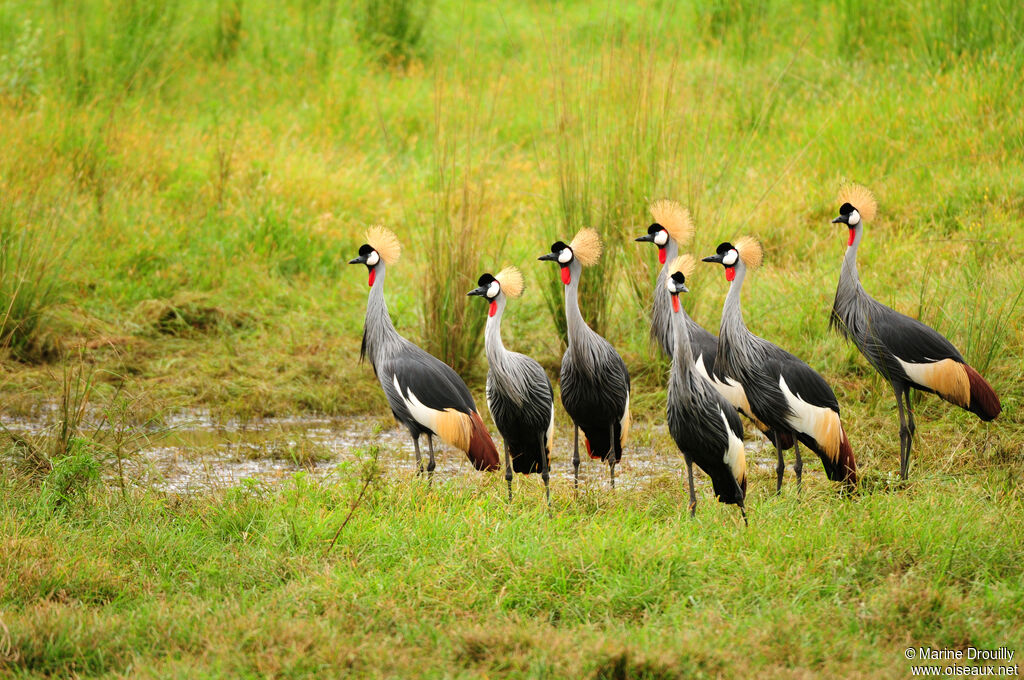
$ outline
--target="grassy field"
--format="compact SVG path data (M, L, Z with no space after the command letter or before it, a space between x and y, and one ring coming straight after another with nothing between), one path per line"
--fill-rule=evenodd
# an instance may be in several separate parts
M53 423L48 435L28 443L0 434L0 676L300 676L339 667L360 675L673 677L909 675L905 646L1021 646L1022 526L1024 319L1019 235L1024 225L1024 120L1018 111L1024 59L1024 7L1012 1L912 0L883 9L859 0L800 2L730 0L623 3L390 0L26 2L0 1L0 423L23 415ZM371 223L389 224L404 242L403 258L388 278L388 303L399 330L456 366L483 400L482 306L464 296L481 273L516 263L526 275L527 291L506 313L505 344L531 353L555 374L563 347L558 276L535 259L554 241L593 225L606 240L602 264L584 275L583 313L623 353L633 377L633 415L642 425L664 421L666 363L649 343L646 317L656 266L653 247L632 243L650 221L647 203L667 195L689 206L698 227L692 253L709 255L719 242L751 232L766 246L766 267L749 277L743 303L749 328L804 358L834 385L865 483L855 498L839 499L819 479L774 498L767 473L751 479L750 528L706 498L690 522L677 477L619 494L590 490L577 501L559 483L549 516L531 479L508 507L497 475L424 484L375 472L367 451L352 451L333 476L184 497L109 481L119 461L146 445L144 433L180 410L200 409L232 423L285 415L388 413L371 369L357 362L365 299L365 270L346 266ZM832 224L838 187L849 179L872 187L881 206L860 250L861 280L878 299L943 331L1001 395L1004 413L990 426L931 397L920 398L912 484L897 486L898 425L890 390L857 353L825 330L846 232ZM717 268L706 265L690 280L689 313L716 329L726 287ZM353 506L334 548L326 548ZM105 427L84 427L99 412Z

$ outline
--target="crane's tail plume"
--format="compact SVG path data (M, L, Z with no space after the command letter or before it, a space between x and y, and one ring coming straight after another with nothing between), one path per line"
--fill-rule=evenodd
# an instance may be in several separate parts
M987 422L996 418L1001 412L1001 404L998 396L986 380L971 366L964 364L970 387L970 396L968 410L976 415L982 420Z
M832 481L841 482L852 488L857 484L856 464L854 454L848 438L837 414L832 411L828 412L833 416L823 419L821 429L813 436L800 432L796 432L796 438L818 455L823 465L827 478Z
M472 422L472 428L467 455L477 470L486 471L497 470L500 466L498 451L481 418L478 413L474 411L469 416Z
M842 481L851 488L856 486L857 482L856 464L851 445L844 429L841 432L841 438L838 461L839 463L839 475L835 478L829 477L835 481Z

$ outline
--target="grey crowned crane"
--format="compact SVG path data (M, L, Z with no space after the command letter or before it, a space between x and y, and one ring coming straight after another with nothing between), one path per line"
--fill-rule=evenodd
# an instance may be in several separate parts
M696 501L693 477L693 462L711 478L714 493L720 502L738 505L745 520L746 464L741 424L735 408L695 369L689 324L685 320L678 294L688 292L685 281L693 272L696 264L690 255L681 255L670 262L664 286L671 299L673 337L673 358L669 381L667 415L669 432L686 459L691 516L695 515Z
M579 430L583 429L586 449L591 458L603 460L609 464L611 485L614 489L614 471L628 437L630 426L629 404L630 384L629 374L621 357L607 341L591 329L582 318L578 303L578 290L583 266L592 266L599 261L602 247L599 235L592 229L586 228L579 231L569 244L559 241L552 245L551 252L541 256L540 260L556 262L560 267L560 274L564 289L568 344L561 363L560 382L562 404L574 423L574 484L578 488L579 452Z
M983 421L991 421L1001 413L1000 400L992 388L976 370L967 364L959 352L945 337L919 321L895 311L873 299L863 288L859 279L856 260L857 250L863 236L864 222L873 219L878 206L870 191L858 184L844 186L839 195L840 215L831 221L848 226L848 240L830 320L830 327L855 344L868 361L891 385L898 407L900 422L900 475L905 481L908 477L911 448L915 427L910 395L911 389L934 393L943 399L975 414Z
M469 389L452 368L401 336L394 328L384 298L384 286L387 265L396 264L401 252L399 241L391 231L376 225L368 230L365 244L360 247L358 257L351 260L349 264L364 264L368 269L370 286L360 358L368 356L376 376L380 382L396 420L407 428L413 439L419 473L423 470L419 442L420 436L426 434L429 451L428 474L432 476L435 467L433 437L437 436L450 445L463 451L477 470L495 470L500 466L497 450L477 410Z
M516 267L507 267L494 276L487 272L478 279L478 287L467 294L471 296L480 296L490 302L485 332L485 349L489 366L486 385L487 403L495 424L504 439L505 473L511 502L513 471L524 474L539 472L544 482L546 499L550 505L549 474L549 457L554 424L553 389L545 371L538 362L522 354L508 351L502 342L501 323L507 299L520 297L523 289L523 276Z
M695 230L689 211L676 201L664 199L654 202L649 208L654 221L648 228L648 233L635 239L638 242L651 242L658 246L658 259L663 266L659 273L655 287L651 321L651 334L668 357L672 358L674 341L673 320L676 316L673 312L671 297L665 284L669 275L668 268L678 254L678 246L687 244L692 238ZM734 380L713 374L718 348L718 338L695 322L683 309L678 315L687 326L693 350L695 367L733 406L753 422L770 441L776 442L776 433L752 416L748 402L742 386ZM786 432L778 435L780 446L785 450L793 447L792 435Z
M790 432L795 438L796 461L794 468L799 486L801 481L802 465L799 443L805 444L821 458L828 479L853 487L856 483L856 466L853 452L840 420L840 409L833 391L821 376L804 362L773 344L750 333L743 321L741 306L741 291L746 272L760 266L763 254L760 244L752 237L741 237L734 245L728 242L720 244L715 255L705 257L703 261L720 263L724 268L730 285L723 309L715 373L735 380L743 386L754 416L779 433ZM785 467L782 449L776 444L778 458L777 473L777 491L781 491L782 479Z

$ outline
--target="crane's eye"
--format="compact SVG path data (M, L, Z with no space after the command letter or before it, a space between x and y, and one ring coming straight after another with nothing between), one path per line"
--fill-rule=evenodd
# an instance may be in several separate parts
M573 254L570 248L566 247L558 253L557 261L561 264L566 264L570 262L573 258Z
M727 266L731 266L735 264L738 259L738 254L735 249L731 249L722 257L722 263Z
M489 284L488 289L486 294L489 299L495 298L498 294L500 290L500 284L495 280Z
M367 255L366 264L369 266L375 266L379 262L380 258L378 253L374 250Z
M668 239L668 234L666 230L663 229L656 232L654 236L654 240L655 244L659 246L663 246L667 243Z

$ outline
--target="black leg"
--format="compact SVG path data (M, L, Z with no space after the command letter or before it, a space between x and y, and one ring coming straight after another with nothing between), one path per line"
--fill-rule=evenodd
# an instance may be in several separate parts
M610 427L610 433L609 448L607 456L607 460L609 465L610 475L610 480L611 488L615 489L615 475L616 455L615 438L614 434L615 428L613 423Z
M777 465L776 469L777 477L777 494L781 493L783 475L785 467L782 448L779 443L779 431L773 431L775 448L777 452Z
M739 506L744 522L745 526L749 526L748 524L744 503L745 499L745 495L743 491L738 482L737 481L736 486L737 497L740 499L737 504Z
M433 473L436 467L433 447L432 442L432 435L428 433L427 436L428 441L429 459L427 467L428 479L429 484L432 485Z
M417 476L422 475L423 471L422 459L421 454L419 443L419 434L414 437L414 445L416 457Z
M904 479L908 478L912 444L916 433L916 428L911 401L911 391L908 387L905 392L905 397L907 409L908 421L908 435L906 447L907 473Z
M796 476L798 493L800 493L802 486L802 458L798 441L794 432L794 436L793 443L794 441L795 458L794 471Z
M510 458L510 454L508 446L506 441L504 448L505 460L505 478L507 483L509 504L512 502L512 485L513 473Z
M542 433L540 436L540 441L542 461L542 466L541 475L544 483L546 499L548 507L550 508L550 495L549 480L550 476L549 469L549 456L546 443L546 434Z
M900 476L902 481L907 479L909 464L910 436L910 430L907 423L903 402L905 392L903 388L894 386L894 390L897 403L900 421Z
M695 511L697 503L695 492L693 473L693 465L692 461L689 457L684 455L687 469L689 496L689 508L691 517L695 517Z
M574 454L572 460L574 475L574 493L578 492L578 481L579 477L578 473L580 464L579 445L579 427L574 425Z

